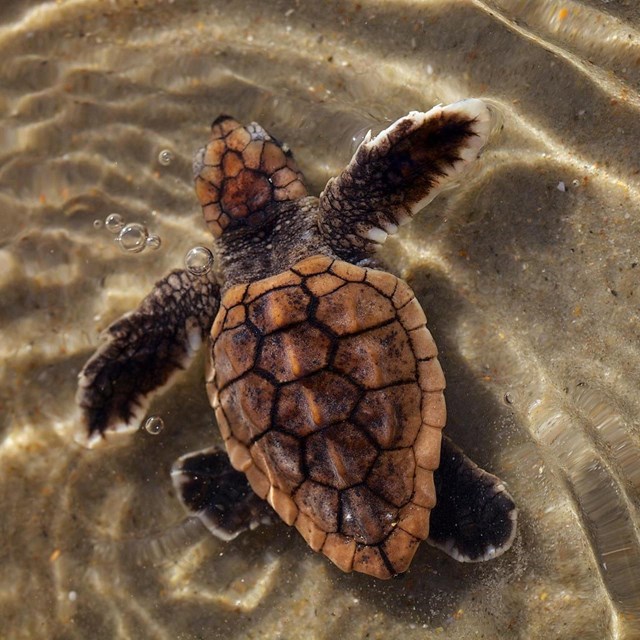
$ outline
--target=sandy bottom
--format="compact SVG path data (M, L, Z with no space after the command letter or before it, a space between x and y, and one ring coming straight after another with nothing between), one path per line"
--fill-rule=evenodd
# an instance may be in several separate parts
M632 639L640 637L640 287L640 12L634 2L477 0L327 2L180 0L68 0L59 3L13 0L0 7L0 389L0 626L2 638L182 638L404 638ZM191 159L220 111L260 122L294 149L314 194L347 162L359 137L408 111L472 96L493 100L505 124L469 179L439 199L384 249L386 259L410 281L427 312L448 380L449 432L475 460L507 481L520 509L520 529L512 551L494 562L464 566L423 544L406 576L383 584L361 575L343 575L283 525L257 530L225 545L185 516L171 489L169 470L175 457L219 439L202 385L202 358L151 407L166 425L157 436L143 430L119 445L88 451L74 443L76 373L98 343L99 332L134 305L167 270L180 265L188 248L209 242L191 186ZM161 249L124 253L101 222L114 211L161 237Z

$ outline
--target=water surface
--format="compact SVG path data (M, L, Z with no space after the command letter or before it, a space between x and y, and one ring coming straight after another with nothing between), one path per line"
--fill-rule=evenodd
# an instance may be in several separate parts
M0 629L6 638L562 638L637 638L640 631L640 316L640 147L640 13L634 1L396 0L351 2L156 0L67 0L63 3L14 0L0 7L0 414L0 531ZM206 140L209 122L221 112L261 123L293 148L314 194L347 162L359 137L407 112L472 96L492 100L505 122L469 179L443 196L384 248L385 258L410 281L426 310L448 380L449 432L477 462L505 479L520 509L520 531L512 550L495 562L464 566L423 544L406 576L383 584L361 575L344 575L283 525L251 532L225 546L185 517L172 492L168 471L175 457L219 439L202 386L202 358L150 410L166 424L157 436L143 430L119 445L88 451L74 443L76 374L110 322L132 308L166 271L179 265L189 247L209 242L191 186L191 155ZM93 225L114 211L162 237L160 250L122 253L106 228Z

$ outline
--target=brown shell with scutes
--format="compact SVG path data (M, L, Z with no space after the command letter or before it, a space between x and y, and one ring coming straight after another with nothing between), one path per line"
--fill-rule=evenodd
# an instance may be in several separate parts
M444 380L433 339L426 326L426 317L408 285L391 274L318 255L303 260L281 274L252 283L233 286L223 295L220 310L212 328L212 360L206 383L232 465L246 474L253 490L268 502L287 524L295 526L313 550L321 551L343 571L357 571L386 579L407 569L420 541L428 538L430 510L436 505L433 472L439 464L442 427L445 423Z

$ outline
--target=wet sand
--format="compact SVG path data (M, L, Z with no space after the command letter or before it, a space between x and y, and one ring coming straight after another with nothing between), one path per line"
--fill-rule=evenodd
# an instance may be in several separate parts
M633 639L640 633L640 290L640 119L640 12L633 2L398 1L310 2L74 0L47 2L5 1L0 10L0 501L0 630L5 638L484 638ZM172 491L168 470L177 456L219 440L202 382L202 358L150 408L166 425L157 436L142 430L125 441L89 452L73 442L79 416L74 401L77 373L110 322L134 307L159 277L181 264L188 248L209 242L191 185L191 156L207 137L209 122L221 112L259 122L292 148L314 194L346 163L362 135L410 111L473 96L491 100L505 121L468 180L438 199L384 248L384 258L411 283L426 311L448 381L449 434L479 463L506 480L520 510L519 533L512 551L492 562L462 566L424 543L405 577L382 583L362 575L343 575L284 525L255 530L226 545L186 518ZM123 253L106 228L93 225L115 212L162 237L160 250ZM159 161L163 149L172 152L170 164Z

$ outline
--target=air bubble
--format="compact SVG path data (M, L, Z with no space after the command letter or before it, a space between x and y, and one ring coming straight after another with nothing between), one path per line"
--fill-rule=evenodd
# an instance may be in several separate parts
M191 274L199 276L207 273L212 269L214 260L212 253L207 247L197 246L189 250L185 257L184 262L186 268Z
M159 153L158 157L158 161L162 166L166 166L170 165L173 159L173 152L168 149L164 149Z
M148 231L144 225L137 223L129 223L120 232L118 236L117 241L121 248L125 251L133 253L137 253L144 250L148 236Z
M151 435L158 435L164 428L164 422L161 417L157 416L150 416L146 421L144 425L144 429Z
M146 238L145 245L147 249L156 250L160 248L162 242L160 236L154 234L150 235Z
M510 392L506 392L504 396L504 399L505 403L510 405L514 404L515 399L514 398L513 394Z
M101 228L103 224L103 221L98 219L95 219L93 223L93 227L97 229Z
M125 225L124 219L120 214L116 213L111 213L105 220L105 225L106 229L112 233L117 234L122 230Z

